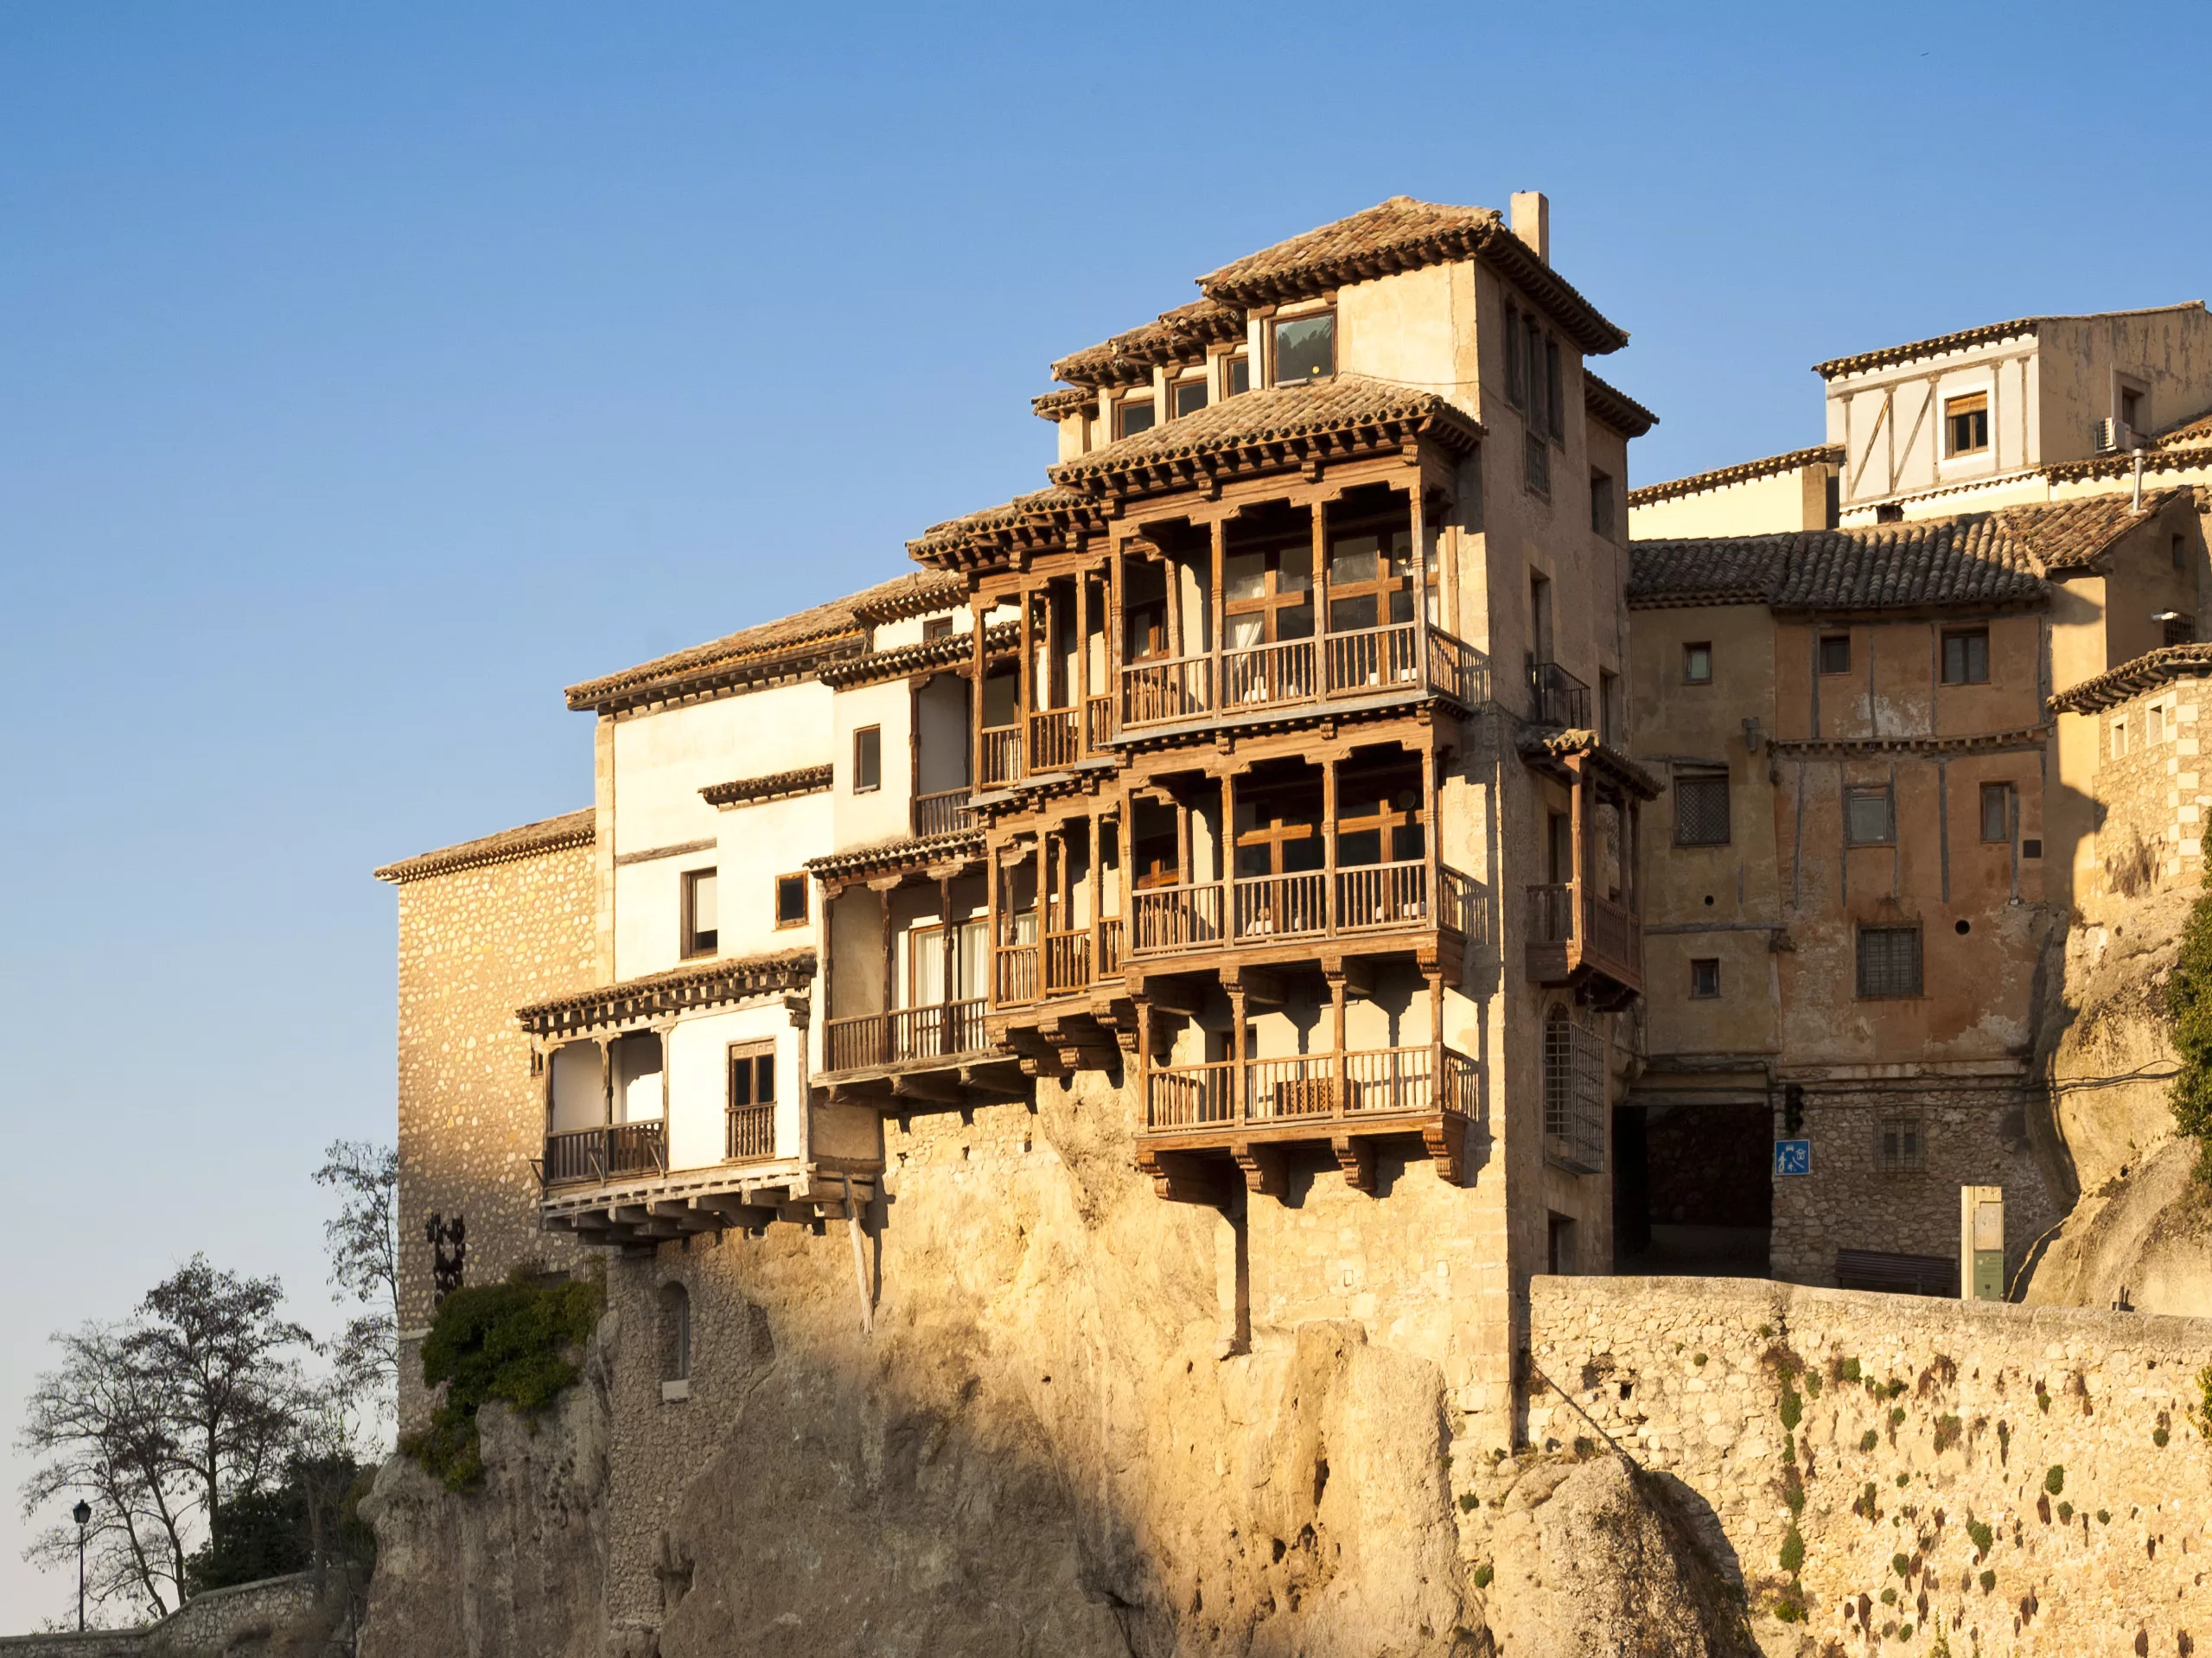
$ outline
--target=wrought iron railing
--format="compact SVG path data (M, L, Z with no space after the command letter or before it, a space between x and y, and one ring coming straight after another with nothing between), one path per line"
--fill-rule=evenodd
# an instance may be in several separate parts
M1588 685L1552 661L1537 661L1529 669L1533 720L1540 725L1586 730L1590 724L1590 689Z

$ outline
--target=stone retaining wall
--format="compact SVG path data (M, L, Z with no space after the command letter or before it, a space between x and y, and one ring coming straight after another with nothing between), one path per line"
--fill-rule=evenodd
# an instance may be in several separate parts
M1709 1542L1740 1572L1769 1652L1871 1651L1874 1638L1927 1652L1941 1630L1956 1654L2185 1655L2212 1647L2212 1453L2187 1412L2212 1353L2212 1321L1847 1292L1744 1279L1537 1278L1532 1293L1528 1437L1539 1447L1610 1438L1643 1466L1683 1481ZM1802 1604L1802 1623L1772 1616ZM1802 1551L1794 1580L1782 1561Z
M45 1634L0 1637L0 1658L192 1658L227 1653L236 1643L260 1636L310 1609L316 1598L316 1573L304 1572L212 1591L193 1597L182 1609L159 1622L134 1629Z

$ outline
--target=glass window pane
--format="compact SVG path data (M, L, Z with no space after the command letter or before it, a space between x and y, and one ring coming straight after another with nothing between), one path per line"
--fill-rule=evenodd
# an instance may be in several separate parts
M773 1103L775 1098L775 1057L773 1054L765 1054L756 1057L755 1063L755 1080L754 1100L755 1104L764 1105Z
M1173 389L1173 406L1175 417L1181 418L1192 414L1207 406L1207 386L1203 379L1177 383Z
M1986 841L2006 841L2010 839L2010 810L2011 791L2009 786L2001 784L1984 784L1981 789L1982 839Z
M1265 596L1266 556L1259 552L1240 552L1229 557L1224 560L1223 578L1227 598L1232 602L1258 599Z
M1380 573L1380 542L1374 534L1341 539L1330 545L1329 574L1331 585L1342 585L1377 580Z
M1887 790L1852 790L1847 796L1847 836L1852 844L1884 844L1891 840L1891 799Z
M1333 315L1326 314L1278 322L1275 326L1276 379L1279 385L1331 376L1335 371Z
M1250 390L1250 364L1248 357L1240 354L1231 360L1229 366L1229 392L1231 395L1243 394Z
M1125 437L1149 430L1155 424L1154 406L1150 399L1140 400L1126 401L1118 406L1119 435Z
M1225 641L1227 648L1239 650L1254 647L1264 642L1264 622L1262 615L1251 614L1233 616L1227 619Z
M1332 632L1345 632L1370 628L1377 626L1377 600L1374 595L1367 595L1347 599L1332 599L1329 609L1329 628Z
M692 877L692 915L694 933L712 933L717 931L717 876L714 870L706 870Z
M753 1067L749 1057L739 1056L733 1059L730 1067L730 1104L733 1108L753 1105Z
M1280 549L1274 556L1278 565L1277 589L1279 593L1304 592L1311 586L1312 552L1310 545Z

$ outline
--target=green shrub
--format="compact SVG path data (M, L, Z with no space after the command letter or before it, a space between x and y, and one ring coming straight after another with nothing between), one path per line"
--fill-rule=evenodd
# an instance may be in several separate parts
M1779 1566L1794 1578L1802 1567L1806 1552L1804 1540L1796 1525L1793 1522L1783 1541L1777 1558Z
M2179 953L2166 986L2167 1011L2171 1022L2171 1041L2180 1066L2169 1090L2169 1104L2179 1132L2199 1140L2200 1152L2196 1177L2201 1186L2212 1169L2212 869L2208 869L2208 888L2193 902L2183 932Z
M2045 1490L2053 1496L2059 1495L2062 1491L2064 1484L2064 1470L2062 1465L2054 1464L2047 1471L2043 1483Z
M1803 1604L1795 1598L1785 1596L1777 1599L1772 1608L1773 1616L1780 1622L1789 1623L1802 1622L1807 1617L1807 1610Z
M1910 1565L1909 1557L1901 1552L1893 1556L1891 1564L1893 1572L1901 1578L1909 1576Z
M1758 1334L1762 1340L1771 1339L1774 1334L1774 1330L1770 1325L1763 1323L1758 1329Z
M1693 1355L1693 1364L1698 1367L1704 1367L1708 1361L1708 1355L1699 1351Z
M2151 1437L2155 1446L2163 1449L2170 1443L2170 1432L2166 1427L2161 1426L2155 1429Z
M1472 1581L1478 1589L1487 1588L1495 1579L1495 1570L1492 1563L1485 1562L1476 1568L1472 1575Z
M1782 1394L1780 1410L1781 1420L1786 1430L1794 1432L1801 1420L1803 1401L1801 1396L1794 1389L1786 1389Z
M1457 1500L1462 1513L1471 1512L1478 1506L1479 1499L1476 1494L1469 1492L1462 1494Z
M1863 1378L1859 1359L1854 1356L1844 1361L1840 1368L1840 1375L1843 1381L1858 1384Z
M1902 1471L1896 1476L1895 1483L1900 1489L1903 1489L1909 1484L1910 1476L1909 1473Z
M2110 1521L2110 1515L2109 1511L2100 1508L2096 1514L2096 1520L2100 1526L2108 1525Z
M1992 1569L1985 1569L1980 1574L1978 1580L1980 1587L1986 1594L1992 1591L1998 1576Z
M1993 1545L1994 1536L1992 1528L1985 1522L1969 1519L1966 1528L1970 1540L1977 1549L1977 1559L1986 1558Z
M1897 1604L1897 1591L1893 1586L1884 1588L1880 1597L1881 1602L1886 1605L1894 1605Z
M1908 1642L1911 1640L1914 1631L1914 1625L1908 1622L1902 1624L1898 1631L1897 1639L1902 1642Z
M545 1411L579 1374L572 1353L587 1341L600 1316L604 1298L598 1285L570 1281L540 1285L525 1267L503 1283L456 1290L441 1304L422 1349L424 1383L432 1389L444 1383L446 1393L426 1428L405 1438L401 1447L450 1489L460 1491L474 1484L483 1472L476 1415L481 1406L497 1400L529 1421Z
M1903 1425L1907 1413L1903 1406L1896 1406L1890 1411L1888 1419L1890 1426L1893 1429Z
M1811 1396L1816 1399L1820 1397L1823 1385L1820 1374L1818 1370L1807 1368L1804 1379L1807 1390Z
M1784 1483L1783 1493L1785 1503L1794 1520L1801 1515L1806 1505L1807 1498L1803 1482L1794 1467L1788 1471Z
M2062 1502L2058 1505L2057 1513L2061 1524L2069 1524L2075 1511L2070 1502Z
M1871 1429L1863 1433L1859 1444L1859 1449L1862 1453L1872 1452L1879 1444L1879 1435L1877 1431Z
M1955 1415L1943 1415L1937 1418L1933 1447L1939 1454L1959 1443L1963 1432L1962 1419Z

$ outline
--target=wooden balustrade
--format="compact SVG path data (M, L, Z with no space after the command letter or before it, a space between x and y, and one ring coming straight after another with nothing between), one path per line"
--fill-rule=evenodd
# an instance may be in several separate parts
M1583 950L1584 960L1626 987L1641 987L1641 928L1640 919L1621 904L1591 892L1586 902L1587 919Z
M772 1104L728 1108L726 1112L725 1161L743 1161L769 1159L775 1157L775 1106Z
M1641 919L1623 905L1585 890L1578 904L1575 887L1561 883L1527 887L1527 973L1533 982L1549 985L1565 984L1584 967L1598 972L1628 991L1641 991L1642 933Z
M1039 949L1036 944L998 946L994 953L993 1004L1001 1007L1019 1005L1036 1001L1039 989Z
M1240 878L1233 883L1232 915L1234 936L1239 940L1277 938L1324 934L1328 928L1327 872L1319 870L1284 875Z
M913 833L919 838L928 838L967 831L975 823L970 806L971 790L964 788L915 796L913 803Z
M1117 916L1106 918L1099 923L1100 956L1098 972L1102 979L1119 972L1125 951L1125 927L1122 919Z
M1408 860L1336 870L1337 928L1343 931L1362 931L1428 921L1431 917L1428 900L1428 867L1425 860Z
M1121 669L1122 724L1138 725L1188 718L1205 714L1213 710L1211 657L1188 657L1136 664Z
M1471 710L1492 700L1488 661L1482 654L1457 638L1432 627L1427 631L1428 650L1426 680L1430 688Z
M1372 628L1326 634L1326 694L1333 698L1414 684L1418 677L1417 623L1407 622Z
M985 998L975 998L829 1021L825 1027L826 1071L835 1074L975 1053L984 1049Z
M1084 705L1084 740L1087 751L1093 754L1106 752L1110 747L1112 736L1112 698L1109 694L1087 698Z
M667 1168L666 1125L658 1119L551 1133L545 1137L542 1180L547 1185L587 1182L601 1183L617 1178L666 1174Z
M1393 1049L1248 1059L1239 1079L1233 1061L1147 1069L1144 1078L1145 1132L1170 1133L1305 1122L1368 1121L1385 1117L1418 1118L1443 1113L1479 1122L1483 1115L1479 1069L1472 1060L1437 1043Z
M1218 945L1223 939L1222 890L1219 882L1191 885L1141 890L1132 894L1133 952L1140 955Z
M1309 637L1226 652L1222 660L1222 707L1227 709L1313 700L1320 692L1316 673L1316 642Z
M1091 935L1087 929L1047 933L1042 939L1044 992L1049 995L1085 989L1090 983Z
M1072 767L1079 755L1079 715L1074 708L1033 712L1029 720L1030 750L1027 762L1031 775Z
M1019 725L984 729L980 734L979 778L984 787L1001 786L1020 780L1022 774L1022 729Z

